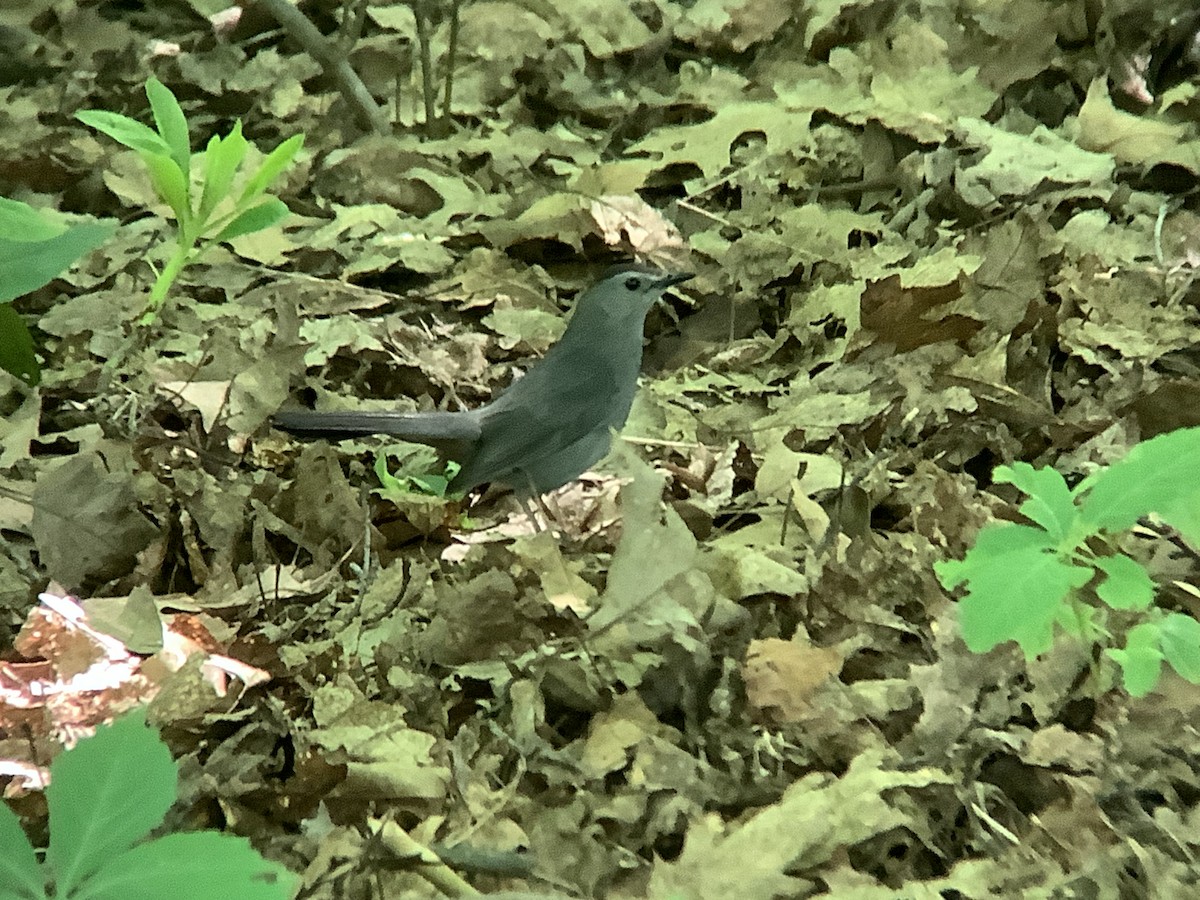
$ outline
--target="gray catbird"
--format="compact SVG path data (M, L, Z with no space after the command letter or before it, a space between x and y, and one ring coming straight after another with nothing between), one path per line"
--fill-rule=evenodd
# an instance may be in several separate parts
M434 445L462 465L449 489L463 492L485 482L502 481L520 494L545 493L568 483L604 456L609 450L611 429L620 429L625 423L633 401L641 363L644 320L651 306L667 288L690 278L691 274L671 274L637 263L611 267L598 282L581 295L563 336L530 370L488 404L472 411L409 412L280 410L273 419L275 426L300 436L342 438L374 434L392 435L408 441Z

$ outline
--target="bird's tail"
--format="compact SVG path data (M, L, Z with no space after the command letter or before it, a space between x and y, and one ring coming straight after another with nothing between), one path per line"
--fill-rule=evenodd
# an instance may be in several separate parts
M337 439L379 434L394 436L407 441L437 445L448 442L472 442L478 440L480 431L479 418L474 411L448 412L401 413L380 411L349 411L343 412L291 409L278 411L271 421L276 427L298 436Z

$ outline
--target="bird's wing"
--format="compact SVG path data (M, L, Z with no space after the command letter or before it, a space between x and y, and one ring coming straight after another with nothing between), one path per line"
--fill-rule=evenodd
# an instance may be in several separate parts
M582 464L584 468L603 456L608 449L610 429L622 425L629 405L621 395L627 392L631 398L634 384L623 390L611 368L602 360L579 360L569 369L536 367L482 411L481 434L475 454L466 461L455 481L455 488L468 488L487 481L500 480L521 491L543 482L538 476L539 462L557 471L554 457L568 451L576 458L593 457ZM551 372L553 379L542 376ZM580 473L574 472L565 481Z

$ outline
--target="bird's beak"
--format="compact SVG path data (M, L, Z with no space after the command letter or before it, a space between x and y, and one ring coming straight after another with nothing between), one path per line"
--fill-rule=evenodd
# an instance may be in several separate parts
M670 274L661 279L660 283L662 284L664 290L670 287L688 280L694 277L694 273L681 273L677 274Z

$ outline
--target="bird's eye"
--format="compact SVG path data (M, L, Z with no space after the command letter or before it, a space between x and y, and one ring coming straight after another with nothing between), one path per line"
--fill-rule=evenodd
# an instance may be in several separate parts
M623 282L626 289L632 292L638 290L640 286L640 280L634 276L630 276Z

